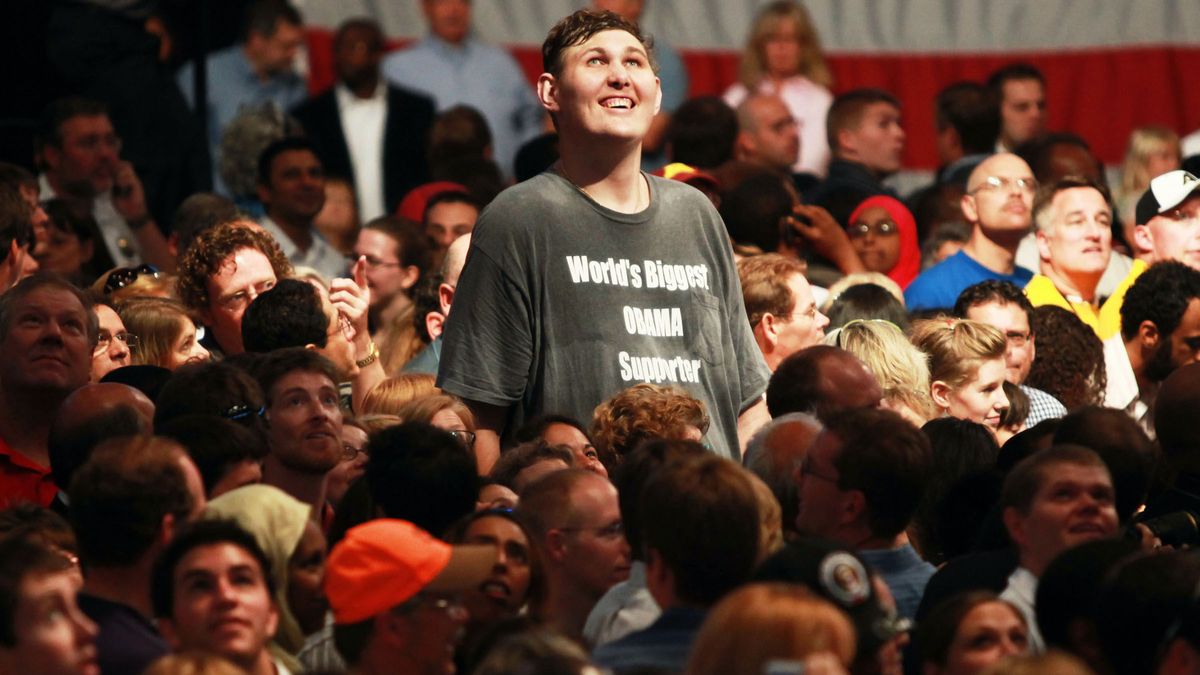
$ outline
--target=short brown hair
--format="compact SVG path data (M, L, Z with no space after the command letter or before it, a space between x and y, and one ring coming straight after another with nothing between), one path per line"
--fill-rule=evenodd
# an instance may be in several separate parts
M281 279L292 275L292 266L273 237L268 233L258 230L242 221L218 225L198 235L179 261L178 277L176 282L178 296L185 306L194 311L202 311L208 308L209 302L207 282L210 277L218 273L228 258L241 249L254 249L266 256L277 278Z
M658 438L680 438L684 426L695 426L703 433L708 429L709 419L704 403L686 393L680 388L641 383L619 392L595 408L590 434L606 465L615 465L642 441Z
M585 469L567 469L549 474L530 484L521 494L516 511L524 520L540 546L548 531L573 524L578 514L571 509L571 495L578 484L589 481L608 481L597 474Z
M1032 215L1036 230L1040 232L1047 232L1052 227L1054 215L1051 208L1057 194L1066 190L1080 188L1092 188L1101 194L1112 213L1112 200L1110 191L1105 185L1091 178L1074 175L1070 175L1048 184L1042 185L1036 194L1033 202Z
M13 316L14 307L32 293L45 288L67 292L73 295L81 304L87 317L86 327L90 345L96 345L99 333L99 321L94 309L94 299L59 274L49 271L40 271L23 279L12 288L0 294L0 343L7 339Z
M887 103L900 110L900 102L890 93L881 89L871 88L860 88L841 94L835 98L827 114L826 128L827 140L830 150L836 158L839 154L838 137L841 131L856 128L860 125L864 111L868 106L879 103Z
M1096 452L1083 446L1063 444L1033 454L1016 464L1006 477L1004 481L1001 494L1000 505L1003 509L1013 508L1023 515L1028 513L1052 466L1066 464L1102 468L1108 473L1107 466Z
M516 479L520 472L539 462L549 460L562 460L568 469L575 466L574 456L569 448L559 445L551 445L541 440L534 440L517 445L502 452L488 476L496 483L517 491Z
M737 264L737 268L748 318L751 328L757 326L767 312L778 317L786 317L795 310L795 300L788 285L788 281L792 274L804 275L805 266L797 260L779 254L769 253L742 258Z
M652 40L647 36L643 35L637 26L612 12L587 9L581 9L562 19L552 27L542 46L543 71L557 77L562 73L562 54L567 48L581 44L600 32L611 30L622 30L634 36L645 48L653 69L657 74L658 66L654 57Z

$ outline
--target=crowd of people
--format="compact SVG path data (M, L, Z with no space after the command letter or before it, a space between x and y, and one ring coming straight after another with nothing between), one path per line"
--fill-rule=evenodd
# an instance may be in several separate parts
M935 100L940 166L932 184L902 197L886 181L901 168L905 136L898 98L880 89L837 90L806 9L794 0L764 5L749 35L739 79L722 97L687 98L687 73L676 51L639 30L642 1L598 0L550 27L533 88L510 55L473 35L470 0L421 0L430 35L388 55L383 30L365 17L343 22L332 40L336 85L311 98L294 64L305 33L301 13L282 0L253 0L239 44L207 56L206 67L142 80L163 101L198 108L198 141L163 143L163 153L196 150L202 189L181 190L180 160L136 164L121 153L126 134L142 142L162 130L128 129L127 90L87 87L46 107L31 166L0 163L0 675L583 674L602 673L939 675L1200 673L1200 522L1200 181L1176 134L1159 126L1135 130L1116 191L1081 137L1045 128L1046 77L1029 64L1006 65L985 82L952 83ZM152 2L87 3L97 20L158 35Z

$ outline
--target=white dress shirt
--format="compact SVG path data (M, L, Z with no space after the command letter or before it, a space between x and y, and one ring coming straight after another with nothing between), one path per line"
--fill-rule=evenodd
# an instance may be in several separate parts
M381 79L370 98L359 98L341 83L335 85L335 93L340 119L352 166L360 216L361 221L365 222L386 214L383 167L383 150L385 126L387 115L387 86Z

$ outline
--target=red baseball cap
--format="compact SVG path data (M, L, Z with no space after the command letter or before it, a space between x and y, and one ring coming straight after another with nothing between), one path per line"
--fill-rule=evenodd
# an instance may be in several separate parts
M407 601L421 591L458 592L476 587L488 576L499 554L494 545L472 545L450 546L409 522L396 519L376 519L350 529L343 540L334 547L326 564L325 591L337 624L356 623L375 616Z
M414 188L404 196L395 214L417 223L423 222L426 206L429 200L440 194L450 192L455 193L470 194L466 186L456 182L446 181L434 181Z

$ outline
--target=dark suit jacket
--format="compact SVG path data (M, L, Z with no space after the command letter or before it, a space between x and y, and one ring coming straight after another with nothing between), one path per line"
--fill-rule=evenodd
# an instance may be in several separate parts
M384 147L383 168L385 205L389 213L393 213L403 197L409 190L430 181L426 155L428 135L436 114L434 102L429 98L411 91L388 85L387 90L388 109L384 127ZM301 123L314 145L327 175L344 177L355 180L348 148L342 127L334 87L324 92L303 102L292 111L293 116Z

